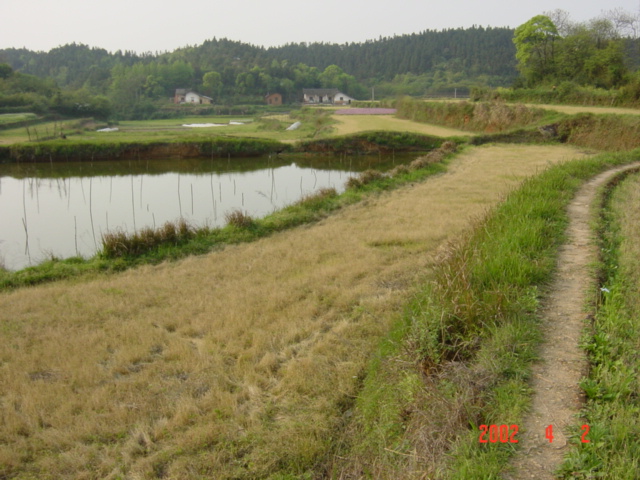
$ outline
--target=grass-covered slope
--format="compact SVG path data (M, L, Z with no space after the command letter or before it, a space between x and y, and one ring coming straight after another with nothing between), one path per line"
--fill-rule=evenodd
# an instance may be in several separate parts
M529 365L535 358L535 347L540 338L536 310L555 267L555 259L567 221L566 207L581 184L595 174L614 165L630 162L638 158L637 152L570 162L555 167L527 181L457 243L453 244L407 310L402 321L383 345L364 382L364 388L359 398L356 420L339 455L343 459L332 464L335 470L344 474L360 471L370 472L376 478L421 478L424 474L438 478L480 479L497 478L514 450L513 443L479 443L479 424L520 425L529 400Z

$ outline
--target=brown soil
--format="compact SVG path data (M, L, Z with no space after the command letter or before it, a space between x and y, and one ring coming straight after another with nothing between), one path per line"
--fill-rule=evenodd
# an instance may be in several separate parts
M590 226L590 209L599 188L616 174L630 166L613 169L600 174L583 186L569 206L570 223L567 232L567 242L561 247L558 260L558 270L542 313L544 341L539 353L541 361L534 367L532 386L534 393L531 410L521 429L519 441L521 448L511 465L511 473L504 477L513 480L531 479L544 480L557 478L552 473L557 470L569 448L569 427L583 425L577 417L584 400L579 384L588 367L586 356L579 346L580 337L592 312L595 288L595 279L589 266L594 260L595 251ZM546 435L547 427L553 425L553 438L551 443Z

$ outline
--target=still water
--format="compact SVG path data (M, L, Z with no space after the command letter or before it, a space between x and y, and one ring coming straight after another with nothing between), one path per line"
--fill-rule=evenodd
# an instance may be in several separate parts
M101 235L108 231L121 230L132 232L145 227L153 227L182 218L195 225L221 226L225 224L225 213L239 209L255 218L264 216L322 188L334 188L341 193L349 177L367 168L386 169L399 162L397 158L362 157L344 158L288 158L211 160L205 159L114 161L109 162L0 165L0 264L10 270L17 270L53 257L62 258L77 256L90 257L101 248Z

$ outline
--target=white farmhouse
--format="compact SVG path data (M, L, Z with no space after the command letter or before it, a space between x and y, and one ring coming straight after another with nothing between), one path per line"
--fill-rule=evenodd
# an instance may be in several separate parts
M183 103L196 104L213 104L213 99L209 97L202 95L190 90L182 89L176 89L174 99L174 103L179 104Z
M333 88L331 89L303 89L303 100L304 104L324 104L343 105L347 105L354 101L355 99L339 91L338 89Z

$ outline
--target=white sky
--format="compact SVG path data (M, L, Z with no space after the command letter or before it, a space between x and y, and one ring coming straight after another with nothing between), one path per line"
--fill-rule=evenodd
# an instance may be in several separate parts
M320 41L330 43L361 42L379 37L415 33L428 29L436 30L471 26L516 27L536 15L557 9L568 10L573 21L586 21L604 12L618 7L636 15L640 8L640 0L383 0L191 0L185 1L138 0L0 0L0 48L13 47L47 51L58 46L74 42L114 51L119 49L140 52L171 51L187 45L198 45L214 36L268 47L292 43Z

